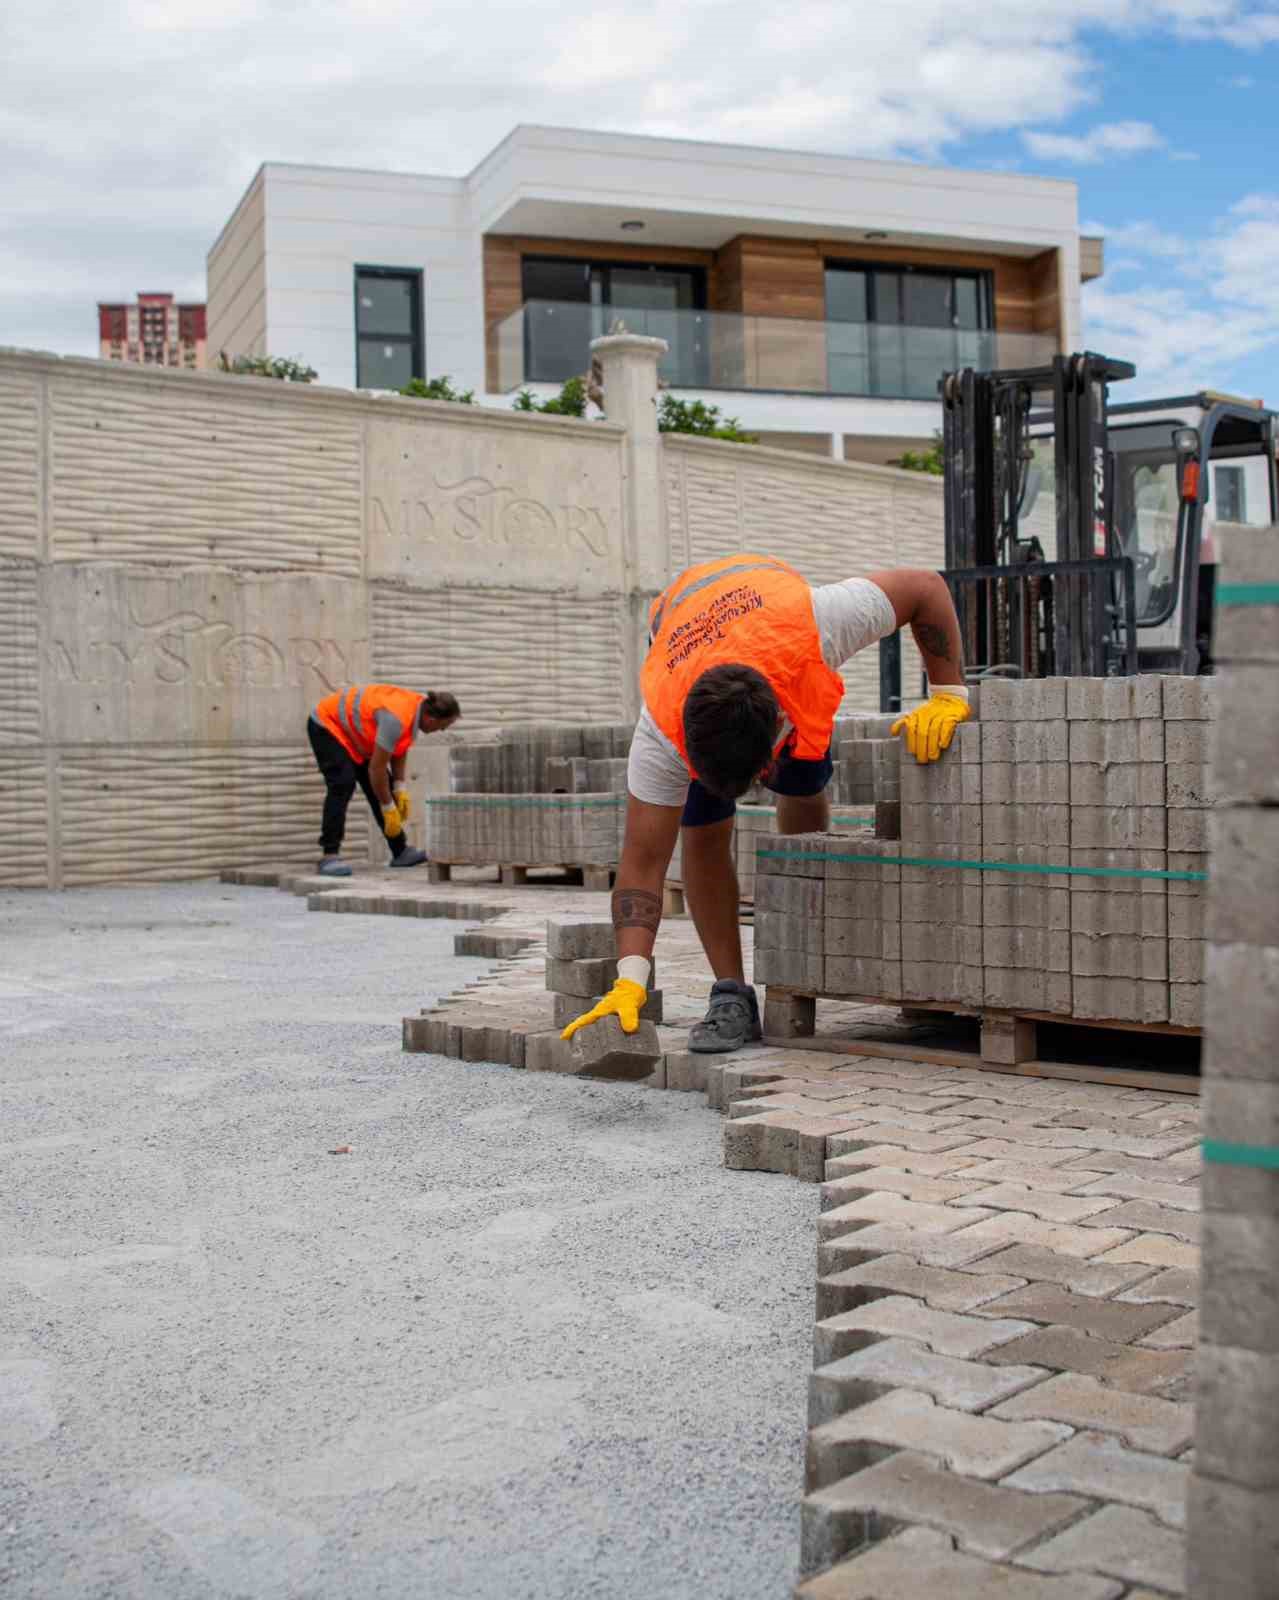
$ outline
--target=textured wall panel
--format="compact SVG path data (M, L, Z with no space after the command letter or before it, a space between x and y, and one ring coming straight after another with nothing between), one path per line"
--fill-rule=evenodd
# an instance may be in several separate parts
M443 590L431 592L371 584L371 658L374 677L421 688L448 688L459 696L467 735L517 721L609 721L622 714L625 635L630 625L621 597L586 598L515 590Z
M34 563L0 562L0 744L37 744L41 737L41 706L39 665L39 631L38 570Z
M146 751L108 750L62 752L59 758L62 875L65 887L200 878L232 866L314 865L319 853L317 843L324 786L300 731L297 746L272 752L257 750L198 750L159 747ZM352 836L363 847L364 800L357 793L350 814Z
M0 555L35 559L39 552L39 526L41 401L38 380L18 372L0 371Z
M4 776L0 788L0 888L41 888L49 886L49 871L47 840L47 785L44 757L10 756L6 759Z
M56 560L118 560L172 564L209 563L267 569L290 568L352 576L361 575L361 436L359 419L322 406L264 402L235 385L224 401L199 384L94 382L79 376L51 380L50 418L53 467L52 558Z
M814 584L830 583L878 569L905 566L940 567L944 561L943 505L939 481L856 464L820 465L801 457L782 461L777 453L707 447L683 442L663 442L672 566L696 563L744 549L786 558ZM848 664L843 673L848 689L845 710L879 708L878 652L868 649ZM903 637L903 689L907 700L917 698L922 668L918 654L908 632Z

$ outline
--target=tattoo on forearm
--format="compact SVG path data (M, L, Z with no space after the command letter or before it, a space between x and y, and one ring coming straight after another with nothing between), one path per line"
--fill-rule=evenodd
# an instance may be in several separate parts
M627 927L638 927L656 931L660 924L662 907L660 897L646 891L631 889L616 889L612 896L612 920L615 931Z
M940 660L949 662L952 658L950 637L946 629L936 624L924 622L917 622L913 624L916 640L922 652Z

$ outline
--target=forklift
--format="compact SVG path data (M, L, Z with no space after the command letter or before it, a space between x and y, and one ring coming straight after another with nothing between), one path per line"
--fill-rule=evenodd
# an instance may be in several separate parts
M1136 376L1133 365L1089 352L1055 357L1050 368L950 372L942 379L946 579L958 608L970 676L1105 676L1152 672L1194 675L1211 672L1217 523L1279 521L1276 413L1248 400L1207 392L1161 400L1110 404L1110 385Z

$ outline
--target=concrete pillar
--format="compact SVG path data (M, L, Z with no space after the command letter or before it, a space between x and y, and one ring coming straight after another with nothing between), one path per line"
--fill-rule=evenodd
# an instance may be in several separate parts
M842 462L845 458L844 437L843 433L833 433L831 437L831 458Z
M1279 1216L1279 761L1279 529L1222 528L1215 653L1221 666L1212 766L1213 803L1208 892L1205 1004L1202 1281L1195 1462L1189 1493L1187 1591L1192 1600L1265 1600L1279 1592Z
M670 565L660 436L657 424L658 364L669 348L663 339L631 334L617 334L592 341L591 355L601 366L605 413L609 421L626 428L623 462L624 485L623 590L633 595L627 631L625 716L639 715L638 675L646 643L646 621L649 601L667 585Z

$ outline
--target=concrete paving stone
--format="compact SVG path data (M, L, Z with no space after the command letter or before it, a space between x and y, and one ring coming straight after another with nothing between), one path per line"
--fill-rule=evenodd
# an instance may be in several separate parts
M623 1079L649 1076L662 1053L655 1024L641 1021L635 1033L624 1033L617 1016L607 1016L581 1029L567 1042L572 1072Z
M929 1393L944 1406L968 1412L981 1412L1049 1376L1042 1367L1005 1363L996 1365L937 1354L916 1341L890 1337L815 1370L810 1380L809 1426L817 1426L850 1409L875 1399L888 1390L911 1389Z
M1033 1323L1006 1318L973 1317L934 1309L911 1297L889 1296L818 1321L814 1333L814 1364L822 1367L878 1339L897 1337L913 1339L940 1354L970 1359L1033 1330Z
M1156 1159L1171 1155L1198 1141L1196 1134L1190 1132L1151 1138L1097 1131L1062 1129L1037 1129L1027 1136L1030 1143L1048 1148L1112 1151L1119 1153Z
M1196 1472L1191 1477L1188 1506L1188 1520L1191 1531L1187 1555L1187 1583L1189 1595L1217 1600L1273 1600L1279 1568L1279 1519L1276 1515L1274 1490L1259 1491L1202 1476Z
M1136 1393L1159 1393L1189 1370L1189 1357L1184 1351L1151 1351L1092 1337L1071 1326L1051 1325L1015 1340L989 1353L986 1359L992 1364L1012 1363L1029 1364L1094 1377L1113 1387Z
M817 1313L820 1319L893 1294L910 1296L942 1311L968 1312L1024 1285L1024 1279L1001 1273L966 1272L926 1265L903 1253L880 1257L818 1280Z
M1095 1500L1136 1506L1153 1513L1161 1522L1176 1529L1184 1526L1189 1469L1186 1463L1132 1450L1111 1435L1093 1431L1082 1431L1038 1457L1001 1481L1007 1486L1034 1492L1060 1492L1080 1494Z
M806 1488L812 1490L824 1487L868 1465L866 1445L916 1451L936 1459L950 1471L985 1480L999 1479L1070 1438L1072 1430L1064 1424L1038 1422L1016 1423L971 1414L939 1405L930 1395L902 1389L849 1412L809 1432L806 1467Z
M945 1596L947 1600L1116 1600L1123 1590L1120 1583L1101 1578L1063 1577L1033 1573L976 1557L955 1549L949 1535L922 1528L911 1528L873 1546L864 1552L797 1587L794 1600L920 1600L926 1596Z
M1115 1297L1118 1302L1138 1304L1166 1303L1193 1307L1198 1304L1200 1289L1200 1277L1197 1271L1184 1268L1169 1268L1143 1280Z
M820 1182L825 1161L827 1136L832 1132L847 1129L847 1120L806 1116L787 1111L776 1111L727 1120L723 1130L723 1165L732 1170L769 1171L801 1178L805 1181Z
M875 1519L920 1524L948 1532L972 1553L995 1559L1007 1557L1062 1527L1086 1508L1086 1502L1071 1495L1029 1494L947 1472L925 1455L904 1451L804 1497L801 1515L801 1571L810 1572L828 1567L864 1542Z
M831 1157L827 1163L826 1177L831 1181L866 1170L880 1168L931 1176L939 1176L962 1169L969 1164L963 1152L938 1154L911 1150L895 1145L872 1145L850 1153Z
M874 1223L869 1226L834 1239L819 1241L817 1249L818 1272L823 1276L835 1274L882 1254L905 1254L925 1265L951 1268L964 1266L990 1253L994 1247L988 1239L972 1237L973 1229L965 1228L953 1233L920 1232L900 1224Z
M1057 1284L1035 1283L987 1304L982 1314L1028 1319L1037 1323L1069 1326L1088 1334L1124 1345L1139 1339L1169 1321L1170 1309L1165 1303L1152 1306L1125 1304L1092 1296L1078 1295Z
M1107 1257L1104 1261L1082 1259L1036 1245L1015 1245L988 1256L970 1270L976 1272L1004 1273L1032 1281L1057 1284L1075 1294L1098 1298L1104 1298L1151 1276L1151 1267L1145 1263L1113 1264Z
M818 1238L827 1240L871 1223L897 1224L920 1232L947 1233L968 1227L970 1220L993 1216L993 1212L918 1203L897 1194L883 1192L864 1196L820 1215L818 1221Z
M615 933L610 921L571 921L552 918L545 922L546 951L549 958L560 960L601 959L607 960L616 958Z
M1206 1342L1199 1350L1198 1363L1196 1470L1203 1475L1273 1493L1279 1506L1279 1441L1275 1424L1279 1409L1279 1364L1270 1353Z
M1101 1172L1089 1173L1084 1169L1071 1166L1053 1167L1035 1163L999 1160L974 1163L955 1172L955 1181L984 1182L991 1184L1016 1184L1040 1194L1063 1194L1083 1187L1094 1179L1105 1175Z
M1083 1159L1083 1153L1075 1148L1052 1149L996 1137L974 1141L963 1150L962 1156L973 1160L1004 1160L1053 1167Z
M921 1174L906 1173L890 1168L871 1168L822 1184L821 1205L824 1211L836 1208L864 1195L877 1192L893 1192L920 1203L942 1205L968 1193L981 1185L953 1180L930 1178Z
M1095 1169L1098 1174L1121 1173L1149 1181L1166 1182L1192 1182L1197 1180L1202 1166L1201 1153L1196 1145L1174 1156L1155 1159L1112 1152L1098 1151L1080 1154L1067 1166L1059 1170L1068 1171L1075 1165L1082 1169Z
M1087 1184L1080 1192L1085 1194L1117 1197L1148 1201L1178 1211L1196 1212L1200 1210L1199 1186L1164 1182L1153 1179L1144 1179L1118 1173L1101 1177Z
M727 1115L731 1119L755 1116L770 1112L792 1112L800 1116L821 1117L837 1114L848 1117L850 1126L857 1126L873 1118L861 1109L849 1109L851 1103L846 1099L833 1101L811 1097L803 1093L792 1091L781 1093L763 1092L743 1098L730 1098L727 1105Z
M1072 1372L1058 1374L993 1408L991 1415L1009 1420L1046 1420L1064 1423L1078 1429L1099 1431L1120 1437L1135 1450L1167 1457L1179 1455L1195 1438L1194 1406L1156 1396L1109 1387L1090 1377Z
M1257 1271L1257 1263L1279 1261L1279 1221L1267 1216L1213 1213L1210 1218L1210 1246L1204 1251L1201 1307L1207 1336L1215 1343L1259 1350L1279 1356L1279 1284L1273 1271Z
M1154 1232L1167 1234L1184 1242L1198 1244L1201 1232L1201 1219L1197 1214L1144 1200L1132 1200L1100 1213L1084 1225L1092 1225L1093 1221L1103 1226L1132 1229L1139 1232Z
M1067 1223L1076 1222L1107 1209L1109 1199L1043 1192L1015 1183L1002 1183L989 1188L978 1189L956 1201L956 1209L983 1206L998 1210L1018 1211L1047 1220Z
M1142 1510L1125 1506L1106 1506L1019 1558L1020 1563L1039 1571L1066 1573L1090 1573L1152 1585L1175 1596L1184 1593L1184 1544L1182 1536Z
M948 1128L944 1131L928 1132L911 1127L900 1121L885 1120L861 1130L855 1135L834 1138L829 1153L833 1157L854 1153L857 1149L877 1145L898 1146L916 1152L944 1153L973 1143L972 1136L961 1127ZM920 1122L931 1127L930 1119L920 1117Z
M1000 1212L963 1230L965 1240L973 1242L983 1241L993 1246L1008 1244L1038 1245L1065 1255L1090 1258L1124 1242L1126 1230L1068 1224L1057 1224L1018 1212Z
M1191 1310L1184 1315L1153 1330L1138 1341L1141 1347L1156 1349L1194 1349L1198 1342L1199 1315L1197 1310Z
M1139 1233L1137 1237L1103 1253L1097 1265L1143 1263L1151 1266L1184 1268L1198 1270L1200 1255L1198 1247L1160 1233Z

